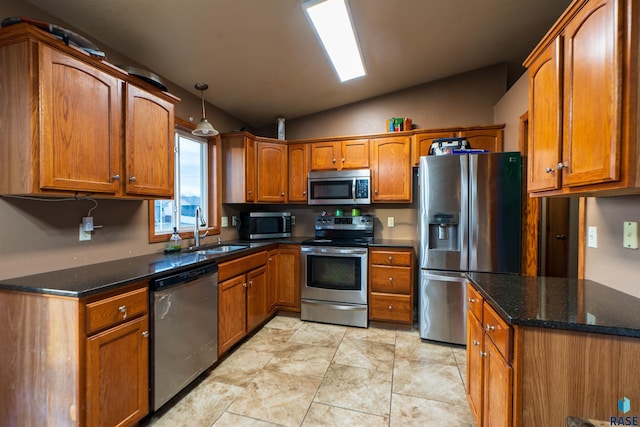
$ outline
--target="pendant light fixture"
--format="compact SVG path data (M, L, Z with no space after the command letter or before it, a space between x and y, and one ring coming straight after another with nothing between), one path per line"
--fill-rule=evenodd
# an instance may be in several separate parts
M206 120L205 104L203 92L208 89L208 85L205 83L196 83L194 88L201 91L202 109L202 118L195 129L192 132L193 135L204 137L209 137L217 135L219 132Z

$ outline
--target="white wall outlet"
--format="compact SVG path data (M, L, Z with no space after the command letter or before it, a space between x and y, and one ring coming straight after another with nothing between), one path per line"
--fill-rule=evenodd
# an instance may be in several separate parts
M597 248L597 227L593 226L588 226L587 246L593 248Z
M393 217L388 217L387 219L387 223L388 227L394 227L395 225L395 218Z
M224 216L222 217L221 218L221 227L228 227L228 217Z
M236 216L232 216L232 225L233 227L237 227L239 222L239 218Z
M295 225L296 221L296 218L293 214L291 217L291 225Z
M94 224L93 217L88 216L82 218L82 224L85 232L90 232L94 230Z
M79 241L86 241L91 240L91 232L85 230L84 224L80 223L82 224L79 224Z
M638 249L638 222L626 221L625 220L623 228L623 247L631 249Z

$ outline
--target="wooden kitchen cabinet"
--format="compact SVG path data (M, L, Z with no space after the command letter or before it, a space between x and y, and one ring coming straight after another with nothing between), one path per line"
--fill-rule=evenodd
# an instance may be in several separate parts
M277 309L278 303L278 292L279 270L279 249L272 249L268 251L267 274L267 311L271 313Z
M462 137L466 138L469 144L472 149L482 149L487 150L490 152L503 152L503 132L504 124L497 127L487 127L476 129L460 130L456 136Z
M534 195L561 195L597 193L603 195L637 193L640 189L640 177L636 173L640 151L637 141L638 99L635 95L638 82L638 20L631 0L584 0L573 2L527 59L525 63L529 76L529 118L528 189Z
M278 308L285 311L300 312L301 308L300 293L300 245L280 245L278 251L278 275L277 288Z
M471 284L467 284L467 364L466 381L467 387L466 394L473 415L478 426L511 426L513 422L513 370L511 365L512 355L513 330L487 303Z
M413 250L409 249L385 248L370 248L369 253L369 320L392 322L411 326L413 322L414 281L413 276L414 265L413 256Z
M431 146L435 139L446 138L451 138L457 135L454 130L447 130L443 131L426 131L416 132L412 137L412 166L418 166L420 157L429 155Z
M267 300L269 292L267 287L269 283L267 276L268 253L264 251L256 253L219 264L218 273L219 286L218 291L218 355L221 355L258 326L270 315L267 305Z
M331 141L315 142L310 144L311 160L310 170L314 171L327 170L358 169L364 169L369 168L369 139L350 139L341 141Z
M281 143L277 143L258 141L256 144L256 152L257 178L256 182L257 194L257 202L270 203L284 203L288 200L286 196L288 181L288 155L287 146Z
M0 30L0 85L6 89L6 99L11 99L11 108L2 109L0 136L0 157L7 179L0 181L0 194L35 194L58 195L88 193L111 197L132 198L173 198L173 146L174 104L180 100L171 95L152 89L142 89L145 85L127 74L104 61L95 60L81 50L66 46L54 37L26 24L17 24Z
M372 202L410 202L412 197L411 136L392 136L390 137L371 139L372 196Z
M309 144L302 144L292 144L288 146L288 150L289 160L288 165L289 169L288 182L288 203L307 203L307 180L309 169Z

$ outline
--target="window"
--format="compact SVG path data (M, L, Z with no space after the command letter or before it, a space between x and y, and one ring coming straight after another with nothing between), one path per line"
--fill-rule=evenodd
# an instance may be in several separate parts
M177 228L182 237L193 237L196 208L200 207L203 217L208 225L202 229L208 229L210 234L215 234L219 233L218 219L219 215L218 200L218 165L217 138L210 141L206 139L192 135L189 123L184 124L181 120L175 119L177 124L175 135L175 187L173 200L154 200L149 202L149 216L150 242L167 241L173 230L173 226Z

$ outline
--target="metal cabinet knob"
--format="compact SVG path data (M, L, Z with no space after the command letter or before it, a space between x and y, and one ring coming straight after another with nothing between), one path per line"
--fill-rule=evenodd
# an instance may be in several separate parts
M393 257L392 256L388 256L388 259L391 263L393 261Z
M245 283L247 282L243 283L243 287L247 288L247 283Z
M252 194L252 191L250 190L248 190L248 194Z
M556 235L556 239L563 240L567 239L565 238L567 237L563 234L558 234L560 235Z
M118 311L121 313L123 313L123 319L124 321L127 317L127 309L126 305L123 305L118 307Z
M281 192L281 196L285 196L285 193L283 192Z
M389 282L393 282L393 277L390 277L388 278Z
M331 160L333 161L331 162L336 163L336 159L335 158Z
M375 190L374 193L375 194L377 195L378 194L378 190Z
M345 158L343 158L342 161L343 164L345 162Z
M483 357L487 355L487 353L482 351L481 349L479 352L480 357Z
M389 311L392 311L393 310L393 306L391 305L389 305L388 308Z
M137 180L138 179L134 176L133 176L129 178L129 181L132 182L136 182Z
M253 284L253 280L250 280L248 283L249 286L252 286Z
M147 338L149 335L149 331L143 331L142 334L143 337Z
M470 303L475 303L475 299L469 297L468 299L467 297L467 301Z
M489 324L486 325L486 330L489 331L493 331L495 330L495 326L493 326Z
M559 163L558 162L557 169L559 170L563 169L567 169L568 168L568 164L566 163L561 163L563 162Z
M270 258L269 256L268 261L271 262L272 260L271 256Z
M472 340L472 345L474 346L478 346L480 344L479 341L475 340Z
M120 175L118 174L114 175L112 177L113 180L118 180L120 179Z
M550 173L554 171L554 169L550 167L546 167L545 171L546 173Z
M306 196L307 192L305 191L304 190L302 194L305 196Z

